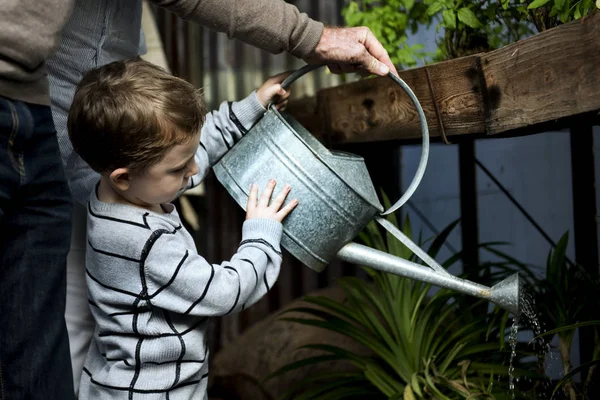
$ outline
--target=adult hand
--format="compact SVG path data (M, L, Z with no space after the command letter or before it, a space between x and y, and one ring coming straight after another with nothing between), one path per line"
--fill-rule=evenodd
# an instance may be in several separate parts
M390 70L397 75L397 71L392 63L386 50L367 27L341 28L325 27L321 37L313 53L306 57L305 61L311 64L326 63L332 73L353 72L358 72L364 75L373 74L385 76Z

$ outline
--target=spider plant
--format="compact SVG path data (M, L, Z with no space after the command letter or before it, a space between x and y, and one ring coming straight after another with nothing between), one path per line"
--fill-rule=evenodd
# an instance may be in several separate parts
M507 382L509 353L503 345L508 332L508 313L496 308L487 313L480 313L482 301L470 297L467 301L458 294L447 289L432 290L431 285L390 274L365 268L371 281L346 276L338 281L347 297L342 303L325 297L313 296L304 297L311 307L299 307L285 311L306 314L307 318L281 316L285 320L329 330L351 338L369 350L368 355L354 353L340 347L315 343L303 347L319 351L319 355L300 360L285 366L269 375L270 379L294 369L332 360L346 360L355 366L354 372L337 372L307 377L283 395L283 399L308 399L323 400L360 398L379 399L497 399L510 398ZM403 258L418 261L409 250L390 234L382 235L376 224L370 223L360 237L365 244ZM455 221L442 231L429 245L428 253L435 258L441 246L459 222ZM521 364L526 368L517 368L514 374L534 376L528 371L526 362ZM405 234L412 237L410 222L406 217L402 228ZM442 264L446 269L461 258L459 253ZM519 364L524 353L520 352L515 362ZM388 219L397 226L396 218L392 215Z
M543 274L537 273L535 267L523 264L507 255L490 246L483 246L486 250L496 255L501 259L496 270L500 277L516 272L520 273L522 278L527 284L530 301L533 305L528 318L522 318L528 328L532 330L535 336L533 341L538 341L542 344L551 342L553 337L557 336L558 348L564 376L551 388L552 392L541 395L554 397L561 394L570 400L594 398L592 385L597 378L596 368L600 362L600 327L597 322L600 318L600 301L597 294L600 290L600 280L592 277L579 265L572 263L566 256L569 236L567 231L548 254ZM592 336L589 350L592 356L588 363L573 368L571 357L571 351L575 333L579 328L588 329ZM545 351L537 351L538 373L544 373L546 357ZM583 373L581 384L577 384L572 378L579 373ZM535 319L535 325L530 321L526 320L530 318Z

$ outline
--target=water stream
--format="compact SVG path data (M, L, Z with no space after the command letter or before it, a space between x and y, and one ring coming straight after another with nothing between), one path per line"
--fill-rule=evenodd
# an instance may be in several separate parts
M535 353L538 360L545 361L548 356L550 356L550 360L554 359L550 344L545 338L536 337L543 333L544 329L541 324L536 311L535 300L527 291L523 290L520 296L520 302L521 316L513 318L513 323L510 330L508 340L511 350L509 365L509 390L512 399L515 399L515 383L520 379L514 375L514 365L516 354L516 349L518 341L517 336L519 328L523 327L531 329L534 337L529 343ZM547 380L541 383L541 393L545 392L551 381Z

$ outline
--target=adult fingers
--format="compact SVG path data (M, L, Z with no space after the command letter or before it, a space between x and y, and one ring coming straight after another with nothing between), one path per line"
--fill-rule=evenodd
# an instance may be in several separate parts
M344 71L342 71L342 67L338 64L327 64L328 67L331 73L336 74L340 74Z
M397 75L398 74L396 69L391 61L387 52L383 46L367 27L366 32L362 38L361 42L362 42L369 56L364 56L363 67L367 69L370 72L379 75L386 75L390 70Z

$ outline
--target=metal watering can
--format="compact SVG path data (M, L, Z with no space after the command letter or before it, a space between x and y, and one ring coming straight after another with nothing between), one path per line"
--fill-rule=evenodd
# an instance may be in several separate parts
M263 188L270 178L290 185L293 193L287 197L300 199L299 205L283 222L282 246L303 263L319 273L336 257L341 260L429 283L488 300L518 316L521 286L518 272L490 288L452 275L392 224L382 217L400 208L415 191L424 174L429 152L429 133L424 113L414 93L399 77L391 73L387 75L408 94L419 114L423 140L421 158L416 174L404 195L385 212L379 201L362 157L344 152L328 150L298 122L292 116L269 105L264 116L214 167L216 177L241 207L245 208L251 184L256 183ZM373 218L428 265L424 266L351 241ZM291 74L282 84L286 90L292 82L321 65L307 65Z

